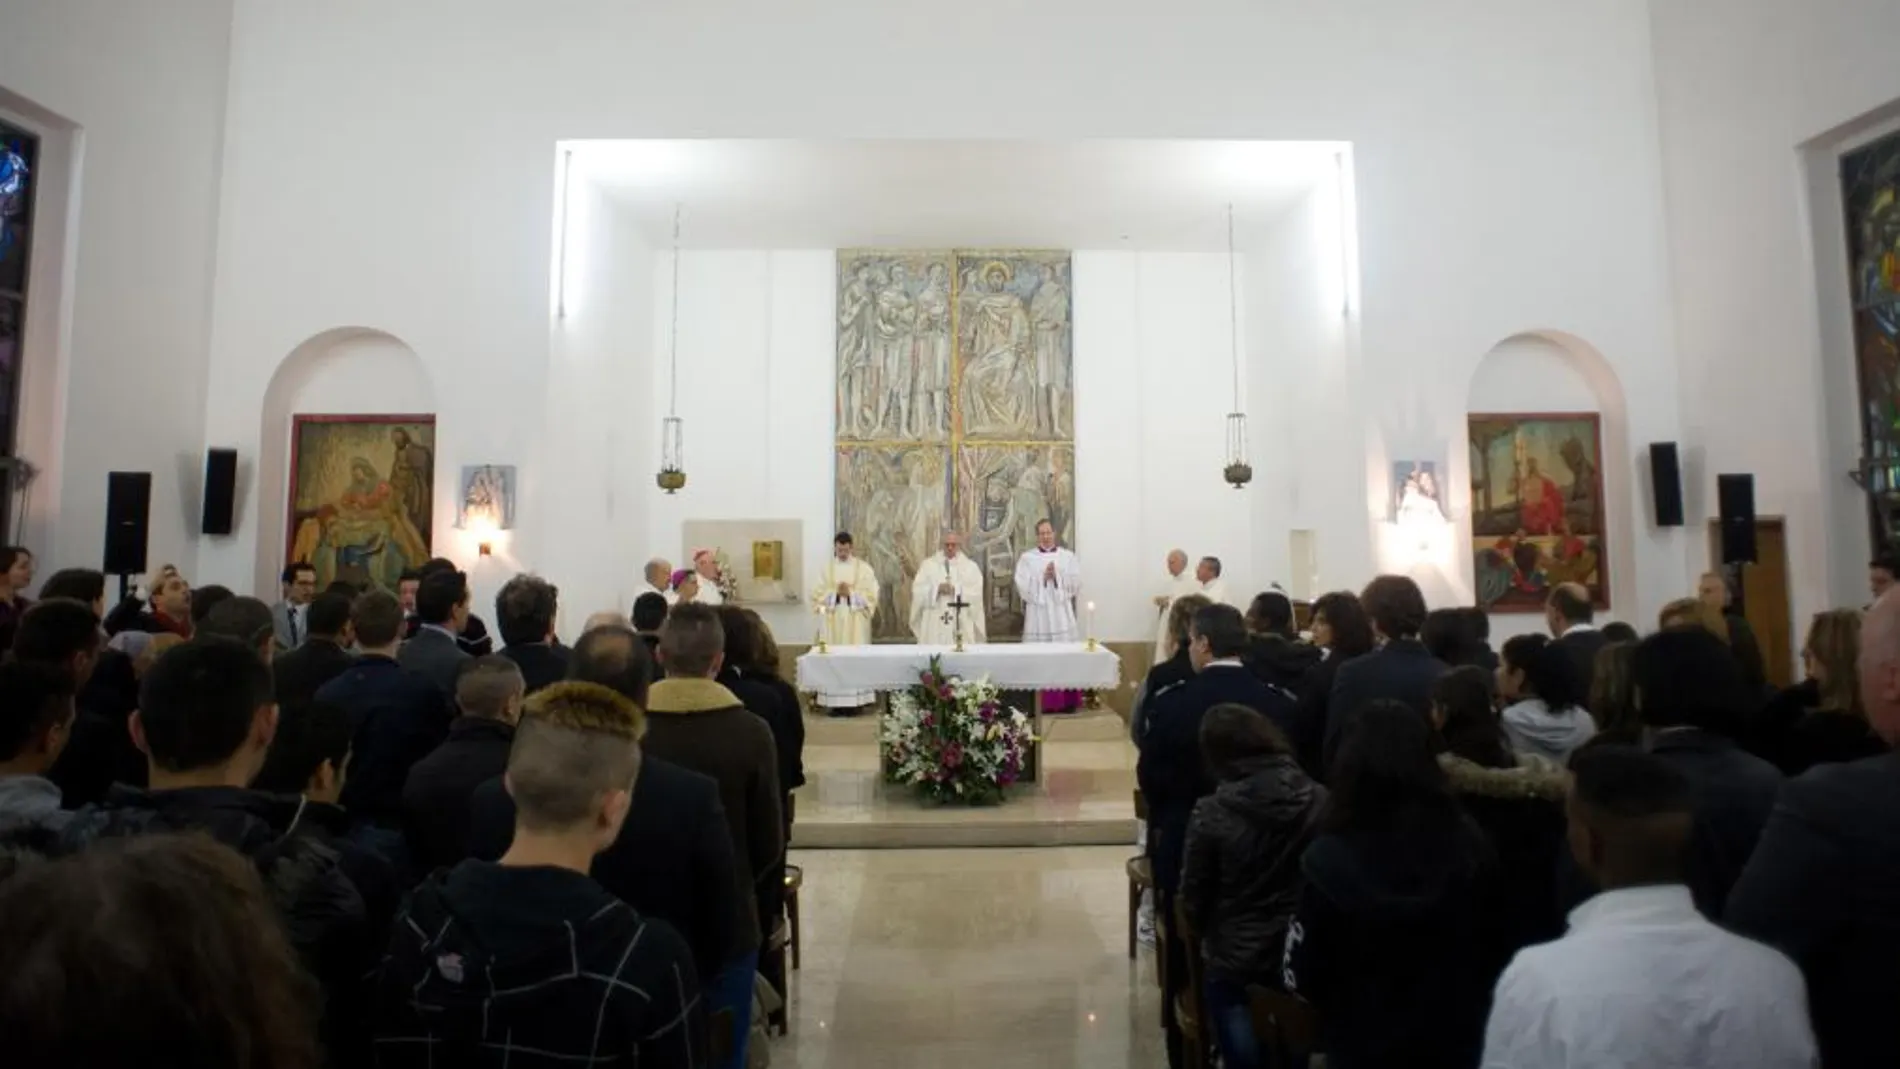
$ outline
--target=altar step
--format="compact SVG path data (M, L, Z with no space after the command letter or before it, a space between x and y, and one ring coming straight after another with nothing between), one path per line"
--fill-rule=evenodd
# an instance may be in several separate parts
M809 849L925 848L1131 845L1135 842L1136 823L1133 814L1134 752L1121 716L1107 710L1043 718L1043 776L1038 783L1018 785L1002 805L983 807L937 806L920 803L910 790L883 783L879 768L875 715L849 719L808 716L805 756L807 784L797 791L792 846Z

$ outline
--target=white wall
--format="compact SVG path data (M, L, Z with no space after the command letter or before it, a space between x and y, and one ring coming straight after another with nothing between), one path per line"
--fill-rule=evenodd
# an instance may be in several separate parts
M0 106L10 118L47 133L35 257L19 451L47 472L33 487L25 541L40 552L42 574L62 565L98 566L102 549L106 472L113 470L153 471L151 559L180 560L198 525L212 277L230 38L231 0L183 0L162 4L127 4L106 0L0 0Z
M1691 524L1701 524L1715 511L1713 481L1718 472L1753 472L1759 513L1786 516L1797 635L1810 612L1864 602L1868 545L1864 498L1844 477L1860 451L1852 375L1838 197L1830 176L1839 147L1869 135L1900 96L1900 67L1892 59L1900 38L1900 7L1889 0L1651 0L1651 8L1686 438L1699 446L1702 463L1689 497ZM1697 564L1707 552L1698 540Z

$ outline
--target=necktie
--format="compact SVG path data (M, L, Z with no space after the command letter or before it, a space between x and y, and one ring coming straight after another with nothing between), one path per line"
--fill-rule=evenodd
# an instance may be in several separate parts
M300 607L293 606L288 609L288 615L291 643L293 647L300 644Z

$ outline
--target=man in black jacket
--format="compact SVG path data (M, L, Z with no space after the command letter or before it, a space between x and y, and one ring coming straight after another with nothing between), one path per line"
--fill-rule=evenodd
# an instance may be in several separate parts
M305 608L303 615L305 631L301 645L275 657L272 666L276 699L280 709L301 707L312 701L321 687L347 670L355 661L349 650L354 641L350 620L352 600L340 594L325 593L318 596Z
M104 803L80 810L58 840L57 851L73 851L102 836L201 830L255 862L285 923L287 935L308 970L324 986L326 1035L333 1064L361 1064L363 1058L359 982L371 958L362 896L339 866L338 856L301 826L302 800L247 789L264 764L277 724L269 670L253 649L217 637L188 642L159 658L142 681L140 707L131 720L132 735L149 758L149 790L115 786Z
M415 571L405 571L398 581L398 590L403 600L405 615L404 639L413 639L420 633L424 620L420 612L420 591L422 583L433 576L442 574L461 575L454 563L444 558L432 558ZM456 623L454 636L458 648L471 657L484 656L494 652L493 640L481 618L471 612Z
M1545 610L1546 623L1556 643L1570 659L1575 677L1586 693L1594 677L1596 656L1607 643L1606 636L1593 625L1594 608L1587 588L1578 583L1565 583L1557 586L1549 596Z
M1296 693L1306 674L1321 661L1323 654L1317 647L1301 641L1294 627L1293 605L1287 595L1277 590L1256 594L1247 612L1246 623L1249 630L1249 650L1243 661L1265 683Z
M505 646L501 654L519 666L528 695L564 679L567 674L569 652L558 644L555 637L555 621L558 610L558 592L552 584L536 575L516 575L505 584L496 599L498 626Z
M411 769L402 793L403 823L413 859L423 871L451 866L468 856L468 831L471 801L479 785L504 773L525 694L523 675L514 662L497 654L469 661L457 682L456 701L462 715L450 724L448 739Z
M1410 577L1388 575L1375 578L1364 590L1359 599L1381 645L1372 652L1342 664L1337 671L1328 706L1325 745L1325 762L1329 767L1341 739L1358 710L1376 700L1394 700L1413 708L1422 718L1430 716L1430 688L1447 669L1417 638L1428 614L1421 590Z
M1900 1065L1900 1032L1892 1027L1892 1011L1900 1000L1900 856L1900 754L1888 754L1847 764L1818 766L1784 786L1752 857L1729 897L1724 920L1733 930L1776 946L1800 964L1808 983L1813 1021L1824 1066L1864 1069ZM1900 593L1882 595L1862 624L1859 667L1863 705L1874 728L1890 746L1900 744Z

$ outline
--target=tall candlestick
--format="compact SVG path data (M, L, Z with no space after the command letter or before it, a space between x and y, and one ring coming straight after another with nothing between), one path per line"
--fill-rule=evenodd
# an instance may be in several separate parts
M1092 652L1096 647L1096 641L1093 631L1093 616L1095 609L1095 603L1091 601L1086 603L1086 618L1087 646Z

